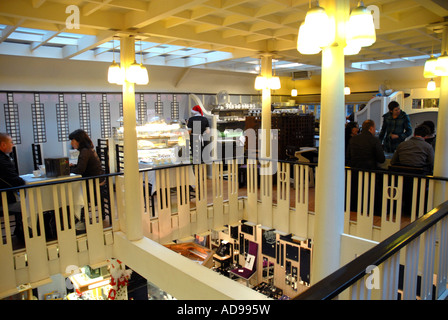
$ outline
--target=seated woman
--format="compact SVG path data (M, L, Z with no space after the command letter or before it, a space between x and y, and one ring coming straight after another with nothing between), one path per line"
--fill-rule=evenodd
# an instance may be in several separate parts
M71 141L71 146L75 149L79 151L78 161L76 165L70 165L70 172L73 173L80 174L84 177L88 177L100 175L105 174L103 169L99 158L95 150L93 143L86 132L82 129L78 129L69 134L69 138Z
M71 141L71 146L79 151L78 161L76 165L70 164L70 173L80 174L84 177L91 177L101 175L105 173L103 169L99 158L95 150L93 143L88 135L83 129L78 129L69 134L69 138ZM77 230L84 230L85 228L84 222L79 222L75 225ZM87 197L89 203L90 201L90 197L89 186L87 182ZM100 186L104 185L106 181L105 178L100 178ZM96 203L96 193L95 195L95 205Z

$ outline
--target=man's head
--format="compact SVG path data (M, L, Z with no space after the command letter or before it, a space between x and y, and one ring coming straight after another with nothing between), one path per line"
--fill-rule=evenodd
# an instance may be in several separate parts
M418 137L422 137L423 138L429 135L430 133L430 131L428 127L424 125L421 125L416 128L415 128L414 132L414 136Z
M1 151L7 154L11 153L13 149L14 144L10 135L6 133L0 133L0 151Z
M391 101L388 105L389 112L395 117L401 112L399 103L395 101Z
M365 132L370 132L373 136L375 133L376 128L375 126L375 122L373 120L367 119L369 120L365 120L362 125L362 131Z

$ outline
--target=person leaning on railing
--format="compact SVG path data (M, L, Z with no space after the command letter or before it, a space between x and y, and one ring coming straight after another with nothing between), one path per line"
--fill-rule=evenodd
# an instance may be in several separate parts
M25 185L25 181L20 177L14 163L9 155L12 151L14 144L10 135L6 133L0 133L0 189L9 188ZM23 238L23 228L21 216L21 209L20 200L16 191L8 191L7 194L8 209L10 213L14 213L16 226L14 231L14 235L20 238ZM3 215L3 210L2 203L0 200L0 207L1 215Z

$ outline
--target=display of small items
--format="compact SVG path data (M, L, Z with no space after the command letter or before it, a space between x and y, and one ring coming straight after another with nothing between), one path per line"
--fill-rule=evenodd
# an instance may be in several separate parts
M254 290L270 298L279 300L283 295L283 290L265 282L262 282L254 287L253 290Z

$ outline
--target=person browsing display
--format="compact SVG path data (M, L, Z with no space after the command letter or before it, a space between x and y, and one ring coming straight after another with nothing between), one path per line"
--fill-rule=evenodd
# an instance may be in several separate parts
M388 105L389 112L383 115L383 124L379 136L380 141L383 143L384 151L388 153L393 153L401 142L405 141L408 137L412 135L412 128L410 122L409 116L405 112L400 109L399 103L395 101L391 101Z

